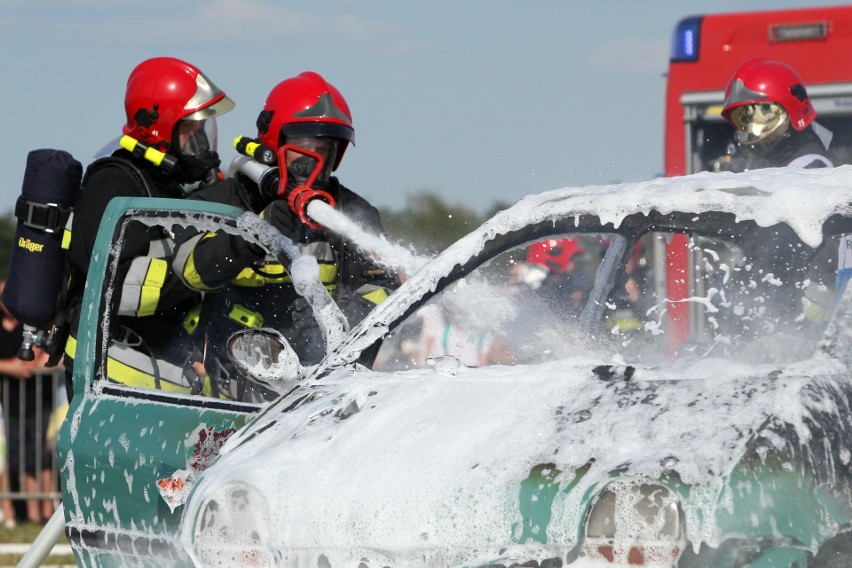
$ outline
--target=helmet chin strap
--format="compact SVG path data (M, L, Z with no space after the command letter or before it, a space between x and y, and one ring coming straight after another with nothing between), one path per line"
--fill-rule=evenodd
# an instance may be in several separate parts
M333 207L337 204L334 199L327 191L313 187L324 167L324 159L322 155L316 152L290 144L285 144L279 148L277 155L278 157L279 171L286 173L280 180L278 195L287 200L290 209L304 223L315 230L323 227L307 216L307 207L310 202L318 199ZM302 156L293 162L303 161L297 165L297 170L304 170L307 174L306 178L294 175L292 181L290 178L292 173L287 165L286 154L288 150ZM316 164L308 174L307 164L310 159Z

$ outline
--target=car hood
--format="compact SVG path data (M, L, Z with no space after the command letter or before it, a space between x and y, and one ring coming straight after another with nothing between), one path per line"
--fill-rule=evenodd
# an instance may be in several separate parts
M832 377L846 370L837 360L819 357L783 369L711 359L657 369L606 366L580 358L532 366L421 370L389 374L350 368L333 373L321 382L305 385L277 403L227 445L216 464L203 475L189 503L185 520L195 518L204 502L236 483L254 488L273 525L287 530L268 535L272 546L330 551L375 546L396 550L426 548L486 553L487 543L509 544L520 541L525 524L522 485L547 469L554 484L572 489L538 495L549 500L549 513L538 529L546 542L574 544L588 492L605 483L613 473L656 479L671 470L694 489L685 508L690 541L718 539L701 519L711 519L726 476L764 425L776 416L795 429L802 444L811 438L814 411L843 414ZM783 445L785 440L773 435L769 442Z

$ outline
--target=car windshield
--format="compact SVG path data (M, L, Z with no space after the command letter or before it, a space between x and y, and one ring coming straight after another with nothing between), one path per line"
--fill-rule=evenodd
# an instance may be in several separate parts
M607 362L652 365L674 360L720 357L752 363L787 362L810 357L838 302L835 281L840 236L829 237L817 248L805 245L786 224L765 228L734 222L731 217L695 216L680 228L658 227L642 215L642 224L618 232L589 229L579 232L553 232L500 251L431 298L393 328L379 352L374 369L391 370L451 364L469 366L530 364L570 357L585 357Z

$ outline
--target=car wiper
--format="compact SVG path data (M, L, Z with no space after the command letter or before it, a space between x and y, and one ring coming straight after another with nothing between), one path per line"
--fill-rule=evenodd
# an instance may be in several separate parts
M631 379L635 372L635 367L629 365L625 366L605 365L600 365L593 368L592 371L598 378L604 381L615 381L620 380L627 381Z

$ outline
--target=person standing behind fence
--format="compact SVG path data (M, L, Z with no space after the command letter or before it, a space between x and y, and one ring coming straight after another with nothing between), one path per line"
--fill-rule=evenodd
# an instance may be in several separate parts
M52 454L47 449L45 435L52 405L53 389L47 385L41 385L34 377L37 372L43 370L48 355L39 349L34 360L25 362L16 356L22 340L22 326L0 301L2 320L0 328L0 379L5 390L3 398L9 405L3 409L7 422L8 473L9 485L17 479L19 490L28 493L53 491L52 468ZM27 518L30 522L42 524L48 520L53 512L53 504L51 500L28 499L26 505ZM4 501L2 505L7 526L14 522L14 509ZM40 392L42 405L41 424L37 424L36 408L37 402L36 397ZM20 479L15 478L21 471L21 458L23 458L24 473ZM37 468L36 457L41 452L40 468ZM23 428L24 446L21 447L21 428ZM0 284L0 297L5 283L4 279ZM24 397L21 405L21 389Z

